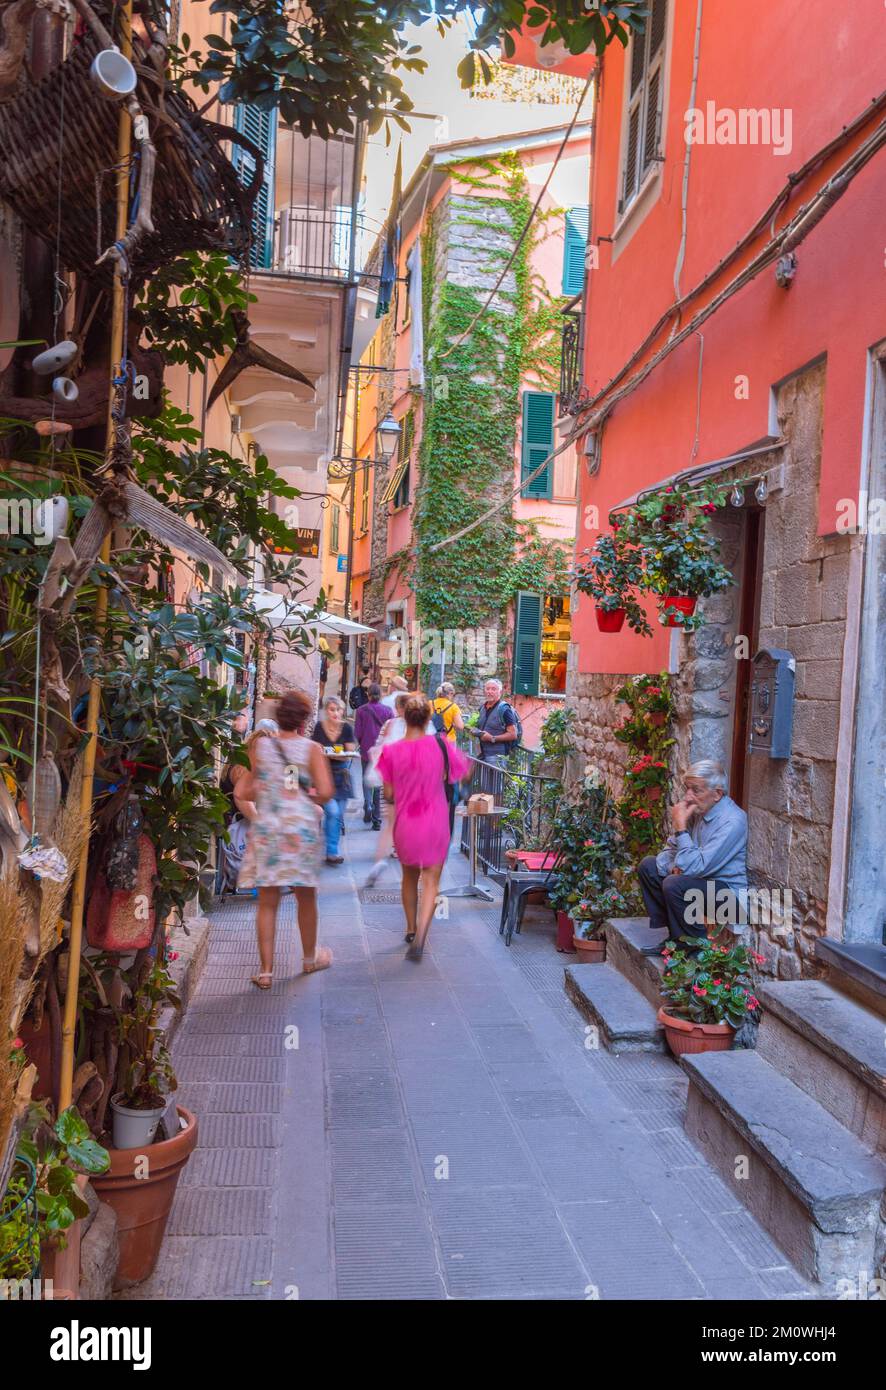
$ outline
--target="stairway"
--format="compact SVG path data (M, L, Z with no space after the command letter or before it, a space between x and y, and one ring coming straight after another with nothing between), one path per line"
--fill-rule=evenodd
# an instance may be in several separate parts
M886 948L820 941L818 955L827 972L824 979L761 982L756 990L763 1008L756 1049L688 1056L680 1060L689 1082L685 1132L705 1154L733 1192L767 1230L801 1272L821 1285L824 1296L836 1296L839 1281L886 1275ZM652 933L645 918L607 922L607 964L566 967L566 991L611 1051L652 1051L664 1046L656 1018L662 963L657 953L662 934Z

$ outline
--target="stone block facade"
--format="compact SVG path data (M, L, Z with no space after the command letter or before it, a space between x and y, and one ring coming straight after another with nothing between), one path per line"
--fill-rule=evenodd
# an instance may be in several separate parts
M840 687L845 632L850 537L818 535L818 486L825 366L819 363L782 386L777 402L779 429L787 444L754 462L754 472L768 473L771 491L765 506L758 646L789 650L797 662L792 755L784 761L753 754L748 758L749 874L752 885L771 892L790 890L790 910L749 928L751 940L764 958L763 972L783 980L816 974L815 941L825 930L838 737L841 722ZM678 637L675 667L674 772L701 758L713 758L729 767L732 751L738 660L743 658L739 636L744 513L728 506L713 519L724 561L733 569L737 584L699 605L707 621L698 633ZM576 745L568 770L575 776L588 761L600 768L617 793L621 788L626 752L611 733L626 713L613 697L624 676L581 674L571 669L568 698L577 715ZM748 465L732 474L747 477Z

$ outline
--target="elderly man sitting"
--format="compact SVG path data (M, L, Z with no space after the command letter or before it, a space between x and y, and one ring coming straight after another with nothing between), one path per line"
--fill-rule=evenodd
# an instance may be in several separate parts
M683 798L670 809L672 832L660 854L643 859L637 872L651 927L667 929L671 940L707 937L706 921L738 931L746 920L747 886L746 855L748 832L747 815L726 793L727 781L723 766L705 759L690 766L684 779Z

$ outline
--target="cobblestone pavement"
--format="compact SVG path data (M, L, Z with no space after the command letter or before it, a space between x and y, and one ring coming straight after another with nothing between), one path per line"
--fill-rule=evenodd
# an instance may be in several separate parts
M247 982L256 965L251 899L228 901L214 912L209 962L174 1047L183 1103L199 1115L199 1145L181 1180L156 1275L130 1296L154 1298L685 1299L804 1298L811 1292L683 1134L685 1083L676 1065L664 1056L587 1051L584 1023L563 994L563 957L554 951L549 912L531 909L522 933L508 950L497 933L498 909L476 900L449 899L450 920L434 922L429 949L420 965L404 961L398 866L392 860L374 891L359 893L376 837L351 818L342 868L323 870L320 937L336 952L332 970L302 978L292 898L283 899L274 989L263 995ZM466 879L465 861L453 852L443 878L444 888Z

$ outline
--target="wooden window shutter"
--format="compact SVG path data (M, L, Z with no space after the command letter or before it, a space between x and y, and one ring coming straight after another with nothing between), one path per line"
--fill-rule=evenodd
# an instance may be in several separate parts
M658 153L659 139L659 107L661 66L650 77L647 91L645 124L644 133L642 170L644 174Z
M252 268L271 268L273 254L276 124L276 110L264 111L253 105L240 104L235 110L235 128L249 138L261 151L264 158L263 179L254 203L251 228L252 238L249 259ZM241 182L247 185L252 181L256 166L254 158L244 149L235 146L234 162Z
M513 687L515 695L537 695L539 691L539 677L541 653L541 632L543 599L541 595L521 590L517 596L514 645L513 678Z
M567 210L565 220L562 290L564 294L571 298L581 293L584 284L585 262L589 225L589 209L585 207L575 207Z
M650 60L656 55L663 42L665 34L667 9L667 0L653 0L651 20L649 27L650 36L649 51Z
M552 494L552 465L548 464L530 483L524 482L554 449L555 393L546 391L525 390L523 394L522 438L521 455L521 488L523 497L538 498L550 498Z
M630 113L629 120L622 197L620 210L631 200L636 188L638 164L639 127L642 107L639 103Z

